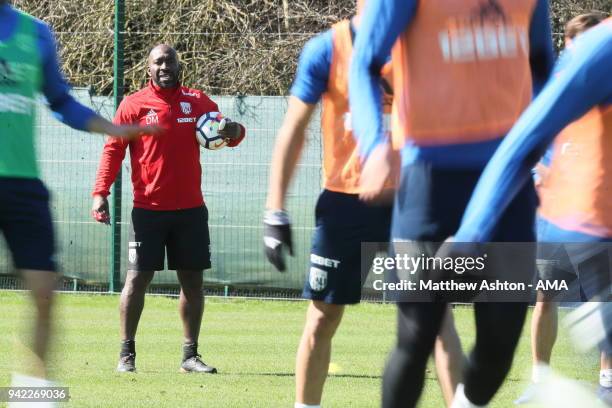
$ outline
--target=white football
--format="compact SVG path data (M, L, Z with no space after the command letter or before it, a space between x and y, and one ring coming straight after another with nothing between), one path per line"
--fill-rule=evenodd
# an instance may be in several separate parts
M196 138L199 144L203 147L210 150L217 150L227 146L227 140L218 134L219 127L224 120L223 115L219 112L207 112L198 119L196 125Z

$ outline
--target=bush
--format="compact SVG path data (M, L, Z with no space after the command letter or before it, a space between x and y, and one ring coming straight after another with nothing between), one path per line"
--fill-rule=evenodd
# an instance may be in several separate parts
M126 0L125 74L126 80L126 92L134 92L146 83L146 57L151 47L158 43L168 43L176 47L184 65L184 83L216 95L227 94L286 95L292 80L299 53L304 43L315 34L328 28L332 23L353 13L353 0L195 0ZM112 93L113 73L113 38L114 2L110 0L15 0L15 5L51 24L56 32L60 44L63 67L70 82L78 86L93 86L98 93L108 94ZM552 5L553 30L557 47L562 41L563 24L573 16L593 9L609 14L612 10L611 0L553 0Z

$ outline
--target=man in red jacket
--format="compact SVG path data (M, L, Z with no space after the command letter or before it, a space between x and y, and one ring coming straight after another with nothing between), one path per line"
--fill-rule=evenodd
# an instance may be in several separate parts
M121 351L117 371L135 371L135 335L143 307L146 288L151 281L155 271L164 269L165 250L168 255L168 267L175 270L181 287L179 309L184 331L183 359L180 371L216 373L216 369L203 363L197 351L197 345L204 305L202 286L202 271L211 267L209 247L208 214L201 191L200 149L195 136L196 119L205 113L219 110L217 104L200 91L181 86L179 82L180 65L176 51L168 45L158 45L151 50L148 60L148 71L151 81L147 87L125 98L117 110L114 122L119 124L136 123L157 125L164 129L159 137L146 136L130 143L110 138L105 145L97 175L93 196L93 216L97 221L109 223L109 208L107 198L109 190L117 175L128 146L130 151L134 196L129 247L129 267L120 302ZM218 133L227 138L229 147L237 146L245 136L245 127L229 120Z

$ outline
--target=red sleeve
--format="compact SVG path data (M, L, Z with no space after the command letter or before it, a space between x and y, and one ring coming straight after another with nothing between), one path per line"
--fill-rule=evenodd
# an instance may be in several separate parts
M107 137L103 150L92 195L101 195L105 197L110 194L110 188L119 173L120 167L125 155L129 142L123 139ZM128 101L126 97L121 103L112 122L119 125L133 123L133 119L129 111Z

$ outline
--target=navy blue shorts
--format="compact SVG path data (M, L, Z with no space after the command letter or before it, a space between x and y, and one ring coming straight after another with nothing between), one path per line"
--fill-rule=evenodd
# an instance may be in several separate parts
M14 264L17 269L23 269L47 271L56 271L54 231L49 205L50 194L40 179L35 179L0 177L0 229L3 233L13 259Z
M392 211L390 206L370 206L359 200L357 195L334 192L329 190L324 190L319 197L315 210L316 228L313 236L309 267L303 291L303 298L322 301L333 304L350 304L359 303L361 296L361 289L369 270L369 262L364 262L362 269L361 242L376 242L386 244L389 239L390 224Z
M482 172L477 169L444 169L432 167L429 163L417 162L403 167L394 206L391 237L393 244L390 252L393 257L399 251L405 256L418 258L424 255L434 257L442 243L450 237L455 235L461 223L463 215ZM486 263L496 265L495 272L497 278L506 275L520 281L530 282L535 274L535 244L535 235L534 226L537 197L532 183L526 183L524 187L501 215L498 223L492 235L491 242L528 243L523 247L526 252L517 257L512 250L496 252ZM439 291L392 291L389 297L399 302L448 301L469 301L473 298L467 292ZM397 270L392 270L387 279L392 282L402 279L420 281L426 278L427 270L419 270L416 274L400 275ZM499 291L499 299L511 301L518 298L512 293L508 294Z
M418 162L403 167L399 187L395 201L391 235L393 239L432 242L442 242L457 232L464 212L482 171L469 169L445 169L433 168L429 163ZM535 242L535 212L537 205L537 197L532 183L527 183L504 212L492 237L491 242Z
M573 295L575 299L564 299L562 295L559 300L590 300L599 295L606 299L610 299L612 279L611 273L612 257L612 239L597 237L571 231L564 230L538 216L537 225L538 244L537 259L538 279L549 281L565 281L571 291L578 292L579 296ZM545 294L555 300L558 291L547 290ZM558 292L563 295L565 291Z

